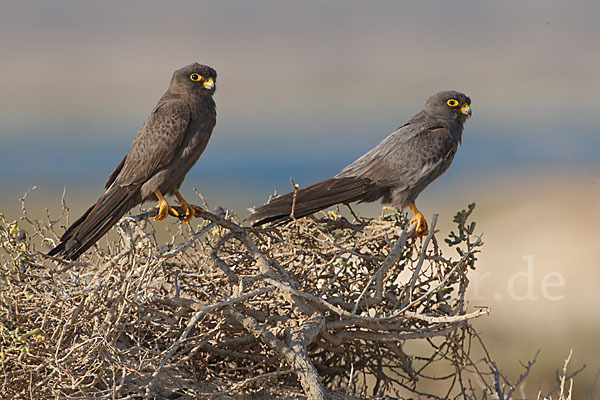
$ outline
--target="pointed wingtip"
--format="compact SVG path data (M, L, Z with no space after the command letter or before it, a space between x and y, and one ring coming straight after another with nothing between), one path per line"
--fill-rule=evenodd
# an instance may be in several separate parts
M61 242L55 247L49 251L48 251L47 255L52 256L60 256L60 255L64 250L64 242Z
M66 250L66 242L61 242L55 247L49 251L48 251L47 255L73 261L77 260L77 259L81 253L80 253L79 249L72 249Z

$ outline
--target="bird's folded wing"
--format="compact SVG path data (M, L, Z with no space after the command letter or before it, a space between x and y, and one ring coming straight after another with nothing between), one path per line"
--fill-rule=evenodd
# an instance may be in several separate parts
M446 127L439 124L420 124L416 123L406 125L393 132L374 148L346 167L336 175L337 178L348 177L367 178L379 186L389 186L399 190L404 186L411 186L418 177L426 176L432 171L436 169L442 154L446 154L455 147L454 143Z
M106 184L107 189L114 184L123 186L149 179L157 170L167 165L171 162L185 135L191 116L190 108L184 100L174 99L158 105L141 127L128 153L110 176Z

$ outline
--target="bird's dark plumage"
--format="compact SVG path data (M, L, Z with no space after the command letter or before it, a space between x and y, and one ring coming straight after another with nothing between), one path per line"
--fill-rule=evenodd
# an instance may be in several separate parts
M382 198L382 203L391 204L399 208L409 206L422 217L414 205L414 201L421 191L449 167L460 143L464 123L471 114L470 98L463 94L455 91L446 91L435 94L428 99L423 109L402 126L392 133L374 148L346 167L333 178L297 191L295 195L294 217L299 218L339 203L362 202L372 202ZM291 219L294 191L275 199L255 210L247 219L257 225L272 222L283 222ZM423 218L424 229L426 233L426 224Z
M164 219L168 212L168 204L163 200L162 194L175 194L186 211L184 220L193 217L193 211L180 195L178 190L186 174L196 162L206 146L216 123L216 107L212 96L215 91L216 71L210 67L195 63L175 71L168 89L138 132L128 153L109 177L105 186L106 191L91 208L70 226L61 238L60 243L47 254L76 259L99 239L125 214L135 206L149 200L160 200L161 213L158 219Z

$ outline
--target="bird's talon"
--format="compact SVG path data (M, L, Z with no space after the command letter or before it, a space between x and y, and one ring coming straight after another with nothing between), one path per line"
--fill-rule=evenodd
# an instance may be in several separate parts
M417 224L413 233L413 236L418 237L422 237L428 235L428 226L425 217L419 212L414 203L410 203L409 206L415 215L409 222L409 226L412 226L413 222Z
M427 223L425 219L422 214L418 214L410 220L409 225L410 226L412 226L413 222L417 224L413 233L414 237L422 237L427 235L428 233L428 228Z
M169 205L162 195L162 193L158 190L154 192L159 202L157 206L158 208L158 212L156 216L154 216L154 220L157 221L161 221L167 218L169 214L169 212L173 210Z
M428 234L428 228L426 227L418 226L416 230L415 231L415 235L416 237L420 237L427 236Z
M195 214L195 209L186 202L182 202L184 203L179 203L179 206L183 208L184 212L184 214L183 215L179 215L180 220L184 222L188 222L192 220Z
M169 207L165 200L164 204L163 202L159 203L158 207L159 209L157 215L153 217L155 221L161 221L167 218L169 214L168 209L169 211Z
M184 200L182 196L177 189L173 189L173 193L177 198L179 202L179 206L183 209L183 215L178 215L180 220L183 222L188 222L192 220L195 214L195 208L193 208L198 206L192 206Z

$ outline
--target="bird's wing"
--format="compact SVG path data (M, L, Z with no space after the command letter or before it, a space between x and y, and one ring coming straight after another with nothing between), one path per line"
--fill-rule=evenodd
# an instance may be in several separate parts
M402 126L388 136L374 148L343 169L336 177L354 177L367 178L379 186L388 186L400 189L404 186L408 187L414 185L416 180L429 175L438 169L439 164L443 161L445 155L456 150L456 144L445 123L436 121L410 123Z
M184 138L191 116L190 108L185 101L178 99L173 99L160 104L156 107L141 127L128 153L111 175L106 184L107 189L113 185L124 186L145 181L151 177L158 170L171 162L176 151Z

